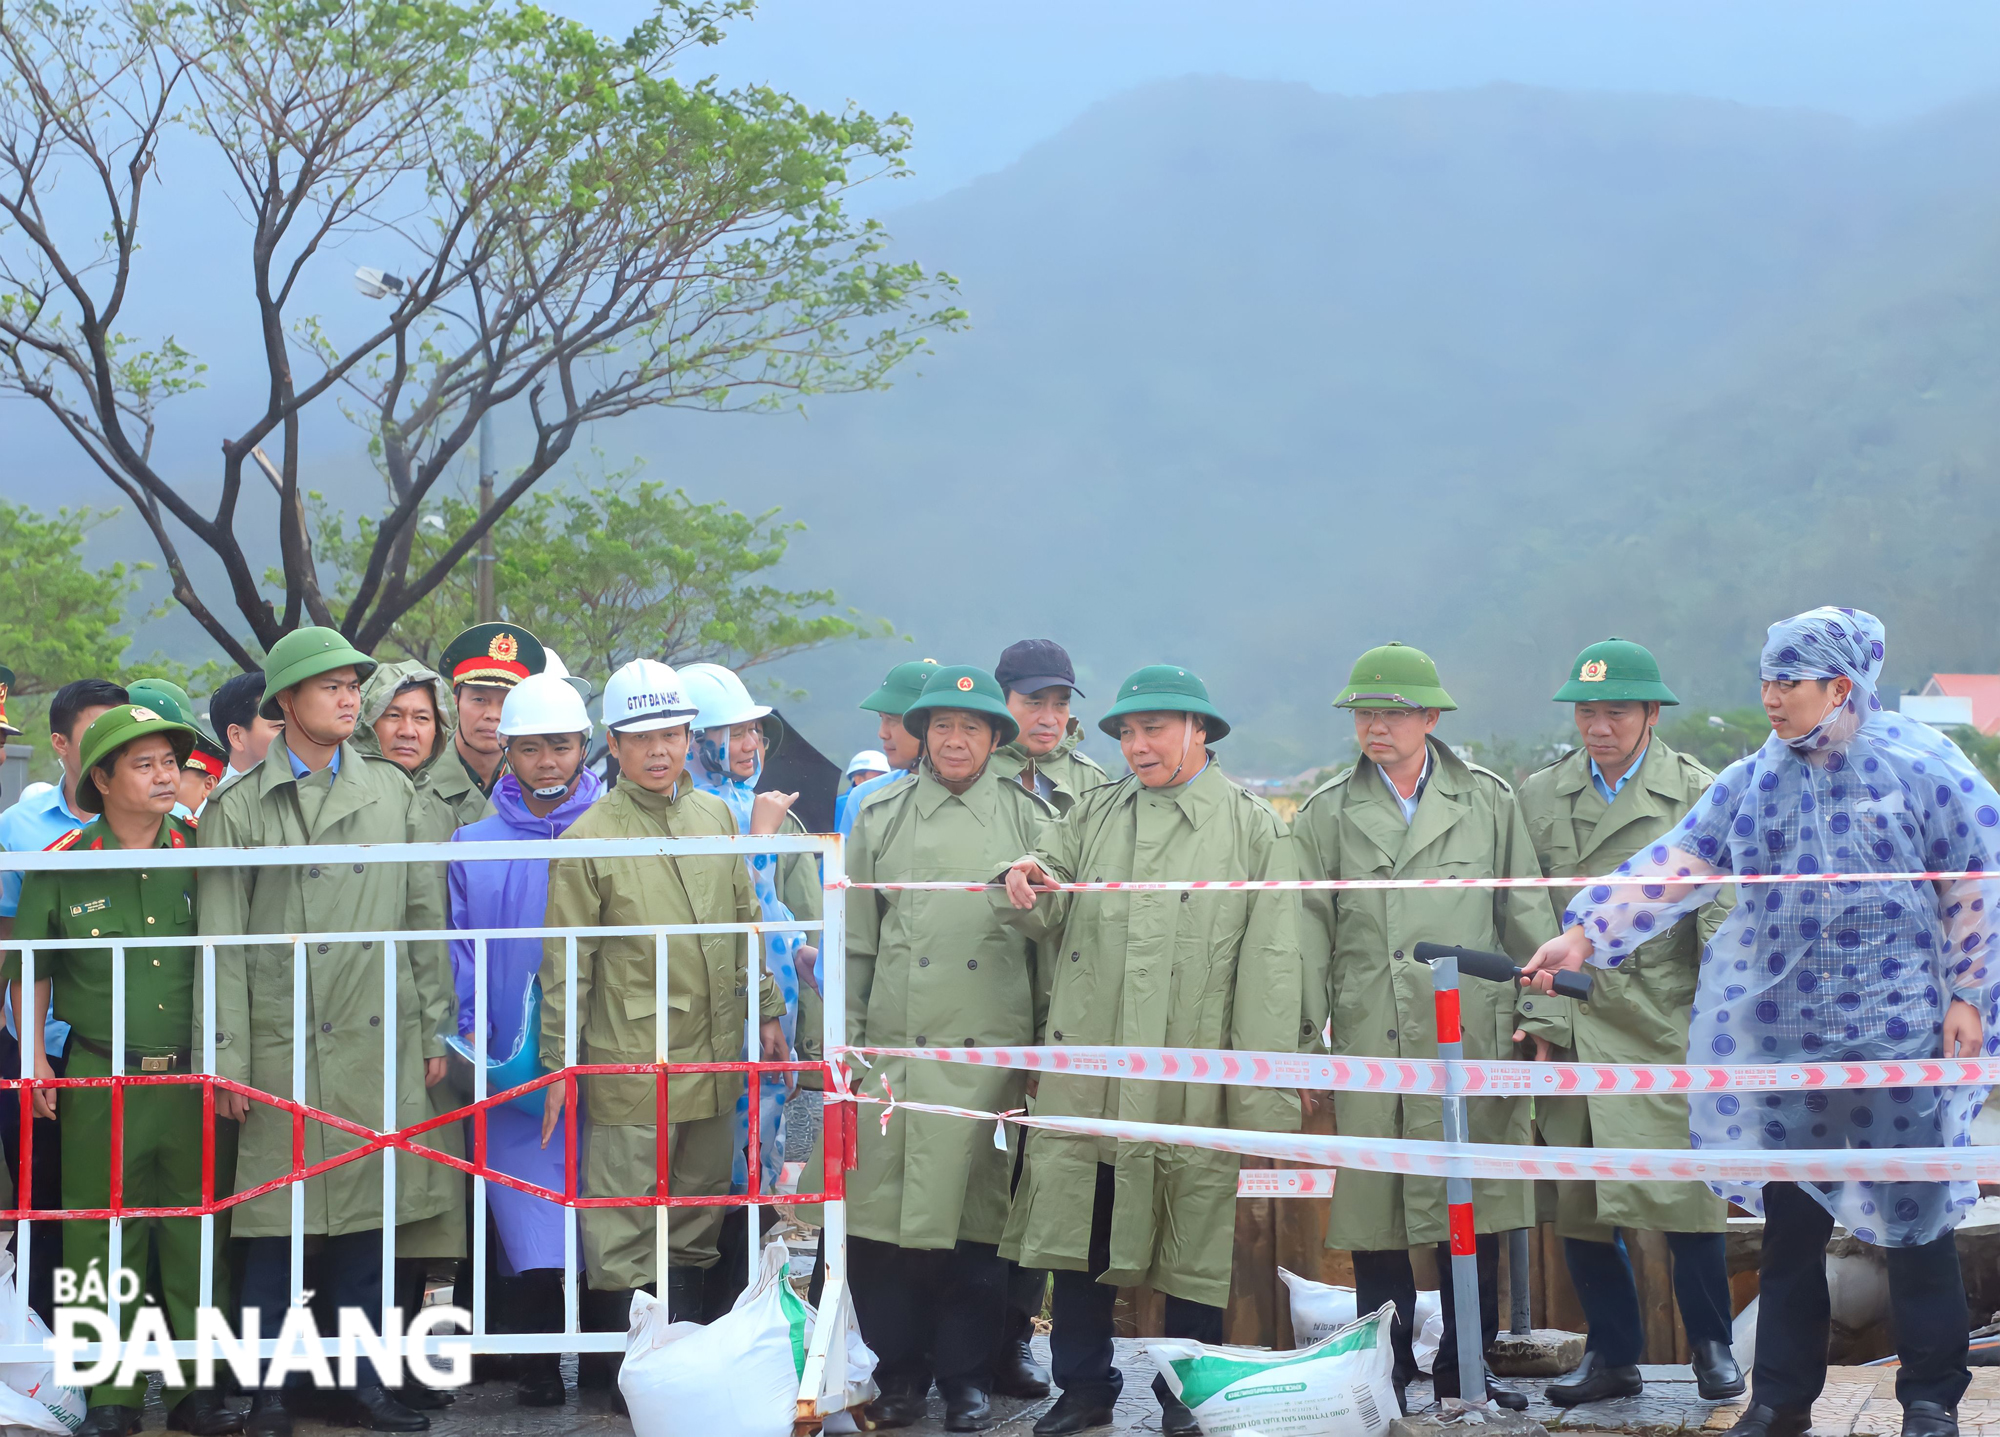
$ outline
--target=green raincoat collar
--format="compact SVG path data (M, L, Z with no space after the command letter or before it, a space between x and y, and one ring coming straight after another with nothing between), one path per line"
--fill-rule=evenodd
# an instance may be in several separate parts
M1635 779L1652 792L1671 801L1687 798L1686 786L1677 753L1661 740L1656 729L1649 740ZM1566 797L1591 786L1589 757L1584 749L1576 748L1562 760L1563 770L1556 785L1556 791Z
M955 795L932 773L926 760L918 765L917 776L918 785L914 798L920 816L926 819L933 817L946 802L955 798L984 826L991 826L996 786L1000 781L990 764L964 793Z
M1147 798L1175 805L1195 828L1200 828L1207 819L1220 810L1228 798L1229 781L1222 774L1213 751L1208 750L1203 768L1195 777L1165 790L1148 789L1132 776L1130 801Z
M1079 719L1071 716L1064 735L1056 747L1047 754L1038 758L1030 755L1023 742L1018 739L996 750L995 757L1017 761L1023 768L1040 766L1065 758L1075 751L1082 741L1084 729Z

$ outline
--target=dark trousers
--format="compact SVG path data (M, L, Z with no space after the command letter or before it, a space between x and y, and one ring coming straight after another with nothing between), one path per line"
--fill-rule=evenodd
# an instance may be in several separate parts
M1781 1410L1808 1408L1821 1392L1826 1375L1830 1317L1824 1250L1835 1221L1827 1209L1791 1182L1764 1185L1765 1227L1761 1257L1760 1296L1751 1401ZM1955 1409L1969 1384L1967 1303L1954 1233L1948 1232L1931 1242L1915 1247L1886 1248L1892 1321L1901 1360L1896 1389L1899 1402L1927 1401Z
M370 1331L378 1329L382 1296L382 1230L376 1229L323 1238L315 1269L317 1274L316 1319L323 1337L337 1333L337 1315L342 1308L356 1308L365 1314ZM283 1236L247 1238L240 1292L241 1308L259 1310L262 1336L275 1337L290 1305L290 1239ZM356 1381L362 1387L381 1383L379 1375L368 1358L357 1362ZM286 1388L307 1386L305 1374L287 1374Z
M1565 1238L1566 1265L1586 1317L1587 1347L1612 1366L1639 1364L1644 1351L1645 1334L1633 1272L1622 1234L1610 1243ZM1726 1345L1733 1340L1727 1270L1724 1233L1667 1233L1675 1292L1688 1342L1719 1341Z
M992 1392L993 1356L1007 1300L1006 1269L993 1244L961 1241L951 1249L916 1249L853 1236L848 1239L850 1287L863 1338L878 1357L877 1381L885 1394L927 1395L933 1381L948 1399L968 1389Z
M62 1173L60 1129L57 1120L36 1117L32 1127L32 1207L59 1210L62 1206ZM35 1225L27 1281L30 1306L48 1323L53 1325L54 1272L63 1262L63 1223L43 1222ZM19 1206L28 1206L20 1192L20 1089L0 1090L0 1139ZM0 1075L11 1079L20 1076L21 1052L16 1035L0 1028ZM49 1054L50 1066L57 1077L66 1075L66 1054Z
M1107 1164L1098 1164L1086 1272L1058 1269L1053 1273L1051 1352L1052 1381L1061 1389L1110 1405L1122 1390L1123 1375L1113 1364L1113 1341L1116 1288L1096 1280L1110 1267L1110 1237L1115 1189L1115 1169ZM1224 1309L1169 1295L1165 1296L1164 1335L1214 1344L1223 1342Z
M1358 1313L1365 1316L1393 1300L1398 1313L1393 1335L1394 1379L1399 1386L1411 1381L1418 1371L1412 1347L1416 1288L1408 1251L1353 1252ZM1451 1255L1449 1242L1436 1245L1443 1333L1432 1368L1434 1390L1440 1395L1458 1395L1458 1361L1454 1288L1451 1276ZM1476 1241L1482 1353L1496 1339L1499 1328L1498 1304L1499 1234L1479 1234Z

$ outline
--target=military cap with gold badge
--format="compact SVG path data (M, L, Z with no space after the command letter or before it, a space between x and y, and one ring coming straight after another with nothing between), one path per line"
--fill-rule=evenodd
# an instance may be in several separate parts
M0 736L15 736L24 732L7 718L5 706L8 696L17 679L10 667L0 666Z
M451 687L467 684L511 688L530 675L544 671L547 654L541 642L523 627L504 621L478 624L460 633L442 652L438 667Z

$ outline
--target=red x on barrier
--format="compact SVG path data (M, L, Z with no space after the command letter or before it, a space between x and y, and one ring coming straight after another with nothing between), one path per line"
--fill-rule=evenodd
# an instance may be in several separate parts
M761 1193L758 1126L762 1082L749 1081L748 1193L684 1198L666 1195L669 1149L668 1079L683 1074L738 1072L748 1075L816 1071L830 1081L832 1066L824 1062L745 1061L699 1064L592 1064L566 1068L386 1134L342 1117L217 1076L205 1074L127 1074L82 1078L16 1078L0 1080L0 1088L20 1093L19 1192L30 1205L0 1212L3 1221L194 1217L214 1214L391 1148L568 1207L711 1207L806 1204L845 1199L845 1176L856 1160L856 1114L852 1103L826 1104L824 1123L824 1191L791 1195ZM650 1075L655 1079L657 1124L656 1195L590 1198L577 1195L577 1077L601 1075ZM123 1204L124 1092L128 1085L200 1084L203 1089L202 1201L198 1206L130 1207ZM66 1088L111 1088L110 1206L92 1209L36 1209L32 1207L33 1092ZM564 1191L558 1192L490 1168L486 1163L486 1110L558 1082L565 1084L565 1130L568 1141ZM285 1175L218 1200L214 1192L215 1091L235 1093L292 1115L292 1166ZM315 1121L362 1140L354 1149L310 1165L305 1160L306 1122ZM421 1135L468 1117L473 1119L473 1158L469 1161L414 1141Z

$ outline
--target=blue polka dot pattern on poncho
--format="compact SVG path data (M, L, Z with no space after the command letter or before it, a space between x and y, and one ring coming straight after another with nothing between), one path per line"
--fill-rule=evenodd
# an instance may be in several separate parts
M1810 883L1749 887L1703 952L1690 1030L1689 1062L1876 1061L1938 1057L1942 1016L1953 997L1975 1004L1983 1020L1985 1053L2000 1053L2000 960L1989 960L2000 902L2000 796L1946 736L1881 708L1875 689L1886 647L1880 621L1860 611L1822 608L1772 626L1761 664L1766 680L1850 678L1853 693L1806 736L1788 743L1773 734L1758 752L1728 767L1683 823L1618 870L1639 878L1862 871L1993 871L1994 880ZM1926 1088L1764 1094L1754 1121L1734 1094L1690 1099L1691 1146L1773 1150L1965 1147L1986 1088ZM1951 1229L1978 1197L1972 1182L1801 1185L1859 1239L1890 1247L1924 1243ZM1715 897L1719 883L1696 883L1671 900L1664 888L1592 888L1565 915L1565 925L1584 924L1598 964L1616 967L1649 936ZM1758 1184L1711 1185L1728 1200L1762 1212Z

